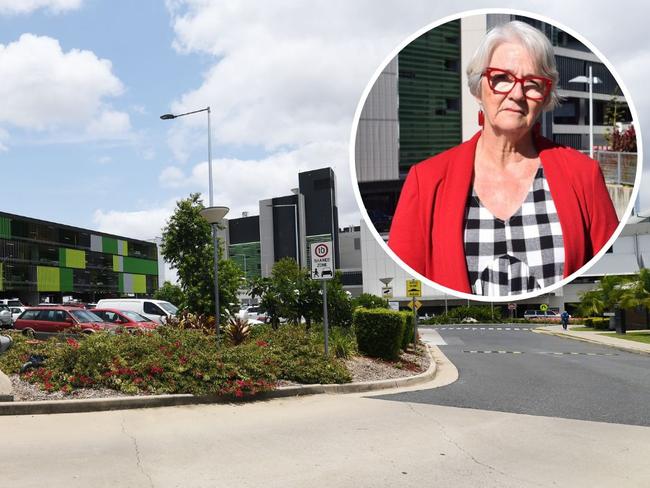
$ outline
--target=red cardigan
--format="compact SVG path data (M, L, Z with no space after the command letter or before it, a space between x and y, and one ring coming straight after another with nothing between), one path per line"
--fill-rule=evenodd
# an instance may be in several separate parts
M404 184L391 226L388 246L412 269L442 286L462 292L471 293L464 250L464 221L467 197L471 190L475 150L481 133L479 131L472 139L412 167ZM535 142L557 211L563 234L565 253L564 277L569 276L580 268L602 248L616 229L618 220L598 163L574 149L556 145L548 139L537 137Z

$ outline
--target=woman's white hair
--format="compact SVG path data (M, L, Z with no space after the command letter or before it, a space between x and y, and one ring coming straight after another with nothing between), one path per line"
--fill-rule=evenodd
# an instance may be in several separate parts
M556 66L553 48L547 37L537 29L521 21L512 21L507 23L496 26L487 33L482 43L474 54L467 67L468 85L471 93L480 99L480 89L481 79L495 49L501 44L508 42L518 42L527 50L532 57L540 75L550 78L553 82L550 93L544 104L544 111L552 110L562 102L557 90L557 85L559 77Z

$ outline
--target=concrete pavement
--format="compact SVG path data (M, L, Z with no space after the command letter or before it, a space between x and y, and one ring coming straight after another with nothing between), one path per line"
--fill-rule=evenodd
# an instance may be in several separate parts
M14 488L150 487L264 487L361 488L444 486L519 488L552 486L591 487L646 487L650 474L649 428L410 403L376 400L368 394L320 395L232 405L200 405L153 409L0 418L0 430L6 442L0 443L0 457L3 461L2 485Z
M650 354L650 344L647 344L628 340L609 335L605 335L599 332L583 331L572 330L570 326L568 331L564 331L561 325L546 326L540 327L533 330L534 332L545 333L567 338L585 341L635 353L646 354Z

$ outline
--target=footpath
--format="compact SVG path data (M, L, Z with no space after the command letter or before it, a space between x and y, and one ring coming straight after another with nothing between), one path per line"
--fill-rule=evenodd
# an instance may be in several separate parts
M553 325L535 328L533 332L541 333L588 342L615 348L621 350L641 354L646 354L650 355L650 344L638 342L620 338L613 335L604 334L600 332L584 331L580 331L572 330L570 326L568 331L564 331L561 325ZM650 332L650 330L645 331L633 331L636 332Z

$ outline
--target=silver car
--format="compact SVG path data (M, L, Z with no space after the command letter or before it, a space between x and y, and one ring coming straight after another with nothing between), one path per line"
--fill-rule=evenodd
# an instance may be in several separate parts
M13 322L11 310L10 312L9 308L5 305L0 305L0 327L12 327Z

